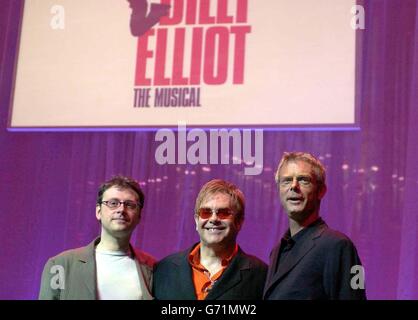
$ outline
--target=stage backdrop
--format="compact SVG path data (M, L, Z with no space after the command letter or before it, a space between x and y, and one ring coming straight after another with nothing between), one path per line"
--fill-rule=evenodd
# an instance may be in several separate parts
M177 126L179 120L191 126L231 126L288 127L306 125L311 127L334 126L351 128L358 125L355 109L355 32L353 26L356 0L262 0L177 1L115 0L25 0L17 60L16 77L9 124L11 129L55 129L144 128Z
M369 299L418 299L418 204L417 200L418 178L418 41L418 9L416 0L374 0L365 2L366 27L363 31L363 48L359 63L362 68L359 97L362 103L360 131L320 131L264 132L264 171L258 176L243 175L243 165L159 165L153 159L157 145L154 132L30 132L7 132L8 107L11 98L14 56L16 52L21 1L0 0L0 150L0 299L33 299L37 297L42 269L47 258L69 248L85 245L99 233L99 227L94 215L97 185L114 174L120 173L133 176L141 181L146 197L142 221L132 243L159 258L190 246L197 238L193 220L194 199L200 187L210 179L220 177L230 180L241 187L247 198L246 219L238 240L244 250L268 261L270 251L287 227L286 215L281 211L273 176L274 170L283 151L302 150L314 153L324 161L327 169L328 191L321 206L321 214L330 226L347 234L356 244L366 271L366 288ZM334 93L335 86L328 87L329 96Z

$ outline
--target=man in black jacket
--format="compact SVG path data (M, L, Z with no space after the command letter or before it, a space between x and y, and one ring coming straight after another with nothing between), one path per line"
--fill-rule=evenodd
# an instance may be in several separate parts
M223 180L212 180L205 184L200 191L196 201L194 218L201 241L185 251L168 256L158 263L154 271L153 290L155 299L210 300L247 300L262 299L263 289L267 271L267 265L256 257L245 254L235 241L244 221L245 203L243 194L235 185Z
M280 242L272 251L267 279L264 291L264 299L270 300L281 299L287 300L292 299L307 299L311 300L324 299L365 299L364 280L364 271L355 247L349 238L341 233L330 229L319 216L320 203L326 192L325 169L318 159L308 153L295 152L284 154L277 170L275 178L279 190L281 203L289 218L289 228Z

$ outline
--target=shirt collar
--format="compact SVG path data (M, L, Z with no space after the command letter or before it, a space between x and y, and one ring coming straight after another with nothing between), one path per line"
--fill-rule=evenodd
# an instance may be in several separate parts
M307 226L300 231L296 233L293 237L290 234L290 229L287 230L281 240L282 243L288 244L292 245L297 242L304 237L312 227L319 225L323 221L321 217L317 217L319 218L317 219Z
M206 269L200 264L200 253L201 243L200 243L194 247L190 253L188 257L189 262L191 266L202 269ZM221 263L223 267L226 267L235 256L238 252L238 246L239 245L235 244L235 247L231 255L224 259L223 258Z

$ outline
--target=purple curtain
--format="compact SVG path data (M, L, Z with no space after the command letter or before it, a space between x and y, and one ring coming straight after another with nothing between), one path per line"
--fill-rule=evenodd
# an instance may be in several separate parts
M311 152L320 157L327 166L328 192L321 206L321 214L330 226L347 234L355 242L366 270L367 295L371 299L418 299L418 195L418 94L418 8L416 0L376 0L364 1L366 13L366 29L361 32L361 49L358 55L358 100L361 115L359 131L326 131L264 132L264 170L260 176L244 176L243 165L158 165L153 157L160 142L155 142L155 132L51 133L12 133L7 131L7 119L13 81L13 73L22 1L0 0L0 144L1 148L0 163L0 299L35 299L38 292L41 272L47 258L69 248L85 245L98 235L99 227L94 215L96 191L99 184L114 174L130 175L142 181L146 199L142 221L132 239L133 244L159 258L187 247L198 240L193 221L194 201L200 187L209 179L221 177L237 184L245 193L247 201L246 220L238 240L244 250L268 261L270 251L287 227L287 219L280 207L273 174L283 151L300 150Z

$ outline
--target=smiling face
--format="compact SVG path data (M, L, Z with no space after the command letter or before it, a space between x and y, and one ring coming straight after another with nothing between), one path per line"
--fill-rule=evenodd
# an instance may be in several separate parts
M314 171L313 167L309 162L298 160L297 160L284 163L279 172L278 183L281 203L289 218L298 222L302 222L312 215L318 215L319 211L320 201L325 194L327 188L323 185L318 183Z
M242 226L243 220L239 218L231 207L231 200L229 195L222 193L217 193L210 195L202 201L200 208L209 208L215 211L218 209L227 208L231 209L232 213L230 216L224 219L220 219L217 214L213 213L209 218L203 218L196 214L195 217L196 228L199 234L202 246L212 247L221 246L221 247L228 246L235 244L236 238Z
M121 204L118 208L112 209L103 203L96 206L96 218L101 222L102 234L104 233L112 237L117 238L129 236L133 231L139 222L141 210L140 207L133 209L128 208L125 204ZM104 191L102 201L108 201L113 199L121 201L131 201L138 204L138 196L132 189L121 189L116 186L114 186Z

